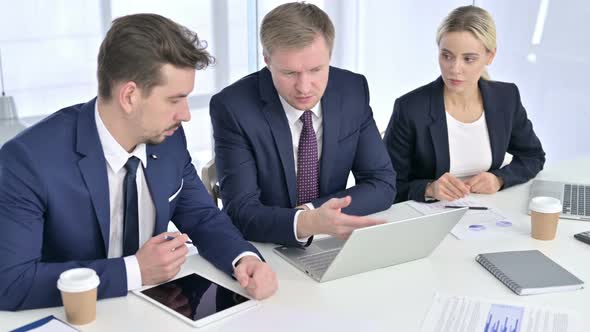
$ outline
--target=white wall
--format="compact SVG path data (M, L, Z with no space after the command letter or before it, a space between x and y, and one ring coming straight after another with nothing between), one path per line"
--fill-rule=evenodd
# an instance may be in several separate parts
M171 2L120 0L114 1L84 0L18 1L0 0L0 49L3 54L6 90L14 97L21 117L51 113L65 106L89 100L96 94L96 57L99 45L113 17L138 12L155 12L169 17L197 31L200 37L209 43L209 50L218 58L215 66L197 74L195 90L190 99L193 118L185 127L189 141L189 149L198 167L211 158L211 134L207 103L213 93L263 65L259 43L255 39L260 21L266 13L285 0L176 0ZM521 1L499 0L476 0L476 4L490 11L496 20L498 33L498 53L489 71L493 79L514 82L519 86L523 102L548 155L548 163L590 154L590 104L585 79L590 76L590 66L587 21L590 16L590 3L580 0L531 0ZM436 78L439 74L435 36L437 26L451 9L472 1L448 0L391 1L367 0L314 0L331 16L337 29L333 60L334 65L365 74L369 82L373 109L379 128L384 131L390 116L395 98ZM541 41L534 46L532 41L541 2L546 2L548 8Z
M547 154L548 163L590 155L590 101L586 79L590 74L590 46L586 21L590 16L590 3L580 0L555 1L543 0L512 1L508 0L476 0L475 4L489 11L495 19L498 32L498 52L494 62L489 69L492 79L517 83L520 89L523 103ZM334 2L326 1L328 12L333 13L337 34L334 63L363 74L368 78L375 118L381 131L386 128L396 98L435 79L439 74L435 36L438 25L447 14L457 6L468 5L471 1L448 0L444 1L378 1L340 0L339 4L358 10L329 11ZM541 41L533 46L532 41L541 2L547 4L547 13ZM341 52L352 53L356 58L343 57ZM341 31L352 32L344 36ZM352 22L356 28L348 26ZM536 61L531 61L532 53Z
M548 163L590 155L590 100L588 96L590 89L587 85L587 79L590 75L590 47L587 22L590 15L590 3L580 0L546 1L548 9L541 39L538 45L533 45L532 39L536 24L541 1L478 0L477 4L489 10L496 20L498 32L498 53L490 72L495 79L514 82L519 86L523 102L547 153ZM529 61L533 54L536 61Z

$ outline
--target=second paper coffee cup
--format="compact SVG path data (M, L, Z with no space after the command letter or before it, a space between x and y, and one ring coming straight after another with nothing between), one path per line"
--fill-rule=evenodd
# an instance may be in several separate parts
M531 236L536 239L541 240L552 240L555 238L557 229L558 222L562 207L560 200L552 197L546 197L541 196L532 198L529 207L531 211Z

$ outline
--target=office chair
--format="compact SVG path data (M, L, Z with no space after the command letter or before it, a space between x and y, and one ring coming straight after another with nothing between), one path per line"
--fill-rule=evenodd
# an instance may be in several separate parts
M219 206L220 192L215 162L215 160L213 159L203 166L201 176L202 181L209 194L211 195L215 204Z

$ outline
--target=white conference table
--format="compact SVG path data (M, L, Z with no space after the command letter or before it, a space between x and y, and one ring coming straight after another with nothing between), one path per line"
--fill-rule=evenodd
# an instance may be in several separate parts
M280 283L278 292L255 308L237 314L202 329L209 331L418 331L436 292L484 298L499 302L512 302L535 305L546 305L561 309L568 309L578 312L581 326L590 326L590 289L586 288L578 291L526 296L517 296L473 260L478 253L496 251L538 249L590 284L590 246L574 239L573 234L590 229L590 222L560 219L557 238L551 242L532 239L529 234L508 233L504 236L485 240L459 240L449 234L437 249L427 258L321 284L314 281L273 253L273 245L255 243L277 274ZM97 303L97 321L78 327L83 331L191 331L192 327L142 299L131 294L126 297L102 300ZM530 182L490 196L477 195L477 199L498 208L513 222L514 226L525 231L530 230L530 218L526 213ZM583 172L590 169L590 158L582 160L563 162L540 173L538 178L580 181L590 182ZM0 330L10 330L51 314L66 319L62 307L16 312L0 312ZM199 256L191 256L180 274L197 271L235 290L240 289L233 280L213 268ZM387 212L395 214L400 207L395 205Z

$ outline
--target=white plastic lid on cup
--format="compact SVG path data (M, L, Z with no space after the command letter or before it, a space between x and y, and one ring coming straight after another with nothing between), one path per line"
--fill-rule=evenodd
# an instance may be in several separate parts
M532 198L529 205L529 209L536 212L543 213L558 213L562 211L562 205L559 199L551 197L540 196Z
M61 273L57 283L57 288L62 291L70 293L75 292L82 292L90 290L97 287L100 283L99 277L93 269L87 268L74 268Z

